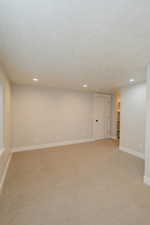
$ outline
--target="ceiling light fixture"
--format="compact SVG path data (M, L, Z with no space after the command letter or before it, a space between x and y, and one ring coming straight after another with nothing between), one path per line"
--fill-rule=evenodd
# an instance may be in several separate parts
M35 82L38 82L40 80L37 78L33 78L34 83Z
M132 83L136 80L132 78L128 81L131 83Z
M86 88L89 86L86 84L84 84L83 87Z

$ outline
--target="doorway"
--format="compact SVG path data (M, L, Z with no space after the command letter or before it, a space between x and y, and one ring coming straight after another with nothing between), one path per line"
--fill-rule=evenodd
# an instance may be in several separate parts
M118 96L117 101L116 112L117 116L116 114L117 119L116 117L117 123L116 128L117 126L116 136L119 143L120 139L120 103L121 105L120 100L120 96Z

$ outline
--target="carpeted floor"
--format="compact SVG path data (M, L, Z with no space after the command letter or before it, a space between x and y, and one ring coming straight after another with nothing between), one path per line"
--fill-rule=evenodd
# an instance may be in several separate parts
M13 156L4 187L3 193L0 198L0 225L150 225L150 188L143 184L144 165L144 161L125 153L119 151L116 143L110 139L106 141L99 141L91 143L80 144L35 151L16 153Z

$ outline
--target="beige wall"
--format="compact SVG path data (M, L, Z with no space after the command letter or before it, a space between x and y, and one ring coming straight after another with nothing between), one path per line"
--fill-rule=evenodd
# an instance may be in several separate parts
M123 148L128 149L135 152L144 153L145 149L145 121L146 101L146 85L144 82L143 84L139 84L128 88L123 88L121 91L121 132L120 147Z
M13 147L22 147L46 144L60 143L68 141L73 141L92 138L92 122L93 98L93 94L88 92L75 91L69 90L60 89L56 89L44 87L27 86L21 85L13 85Z
M4 134L3 136L4 140L3 139L4 146L4 150L0 155L0 181L1 183L1 178L3 174L6 164L10 155L11 149L11 89L10 84L6 76L4 71L3 71L1 67L0 68L0 82L3 86L4 90L4 122L3 120Z

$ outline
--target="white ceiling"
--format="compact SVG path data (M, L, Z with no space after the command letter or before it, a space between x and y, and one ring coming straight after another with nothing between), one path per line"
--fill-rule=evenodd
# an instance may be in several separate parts
M150 60L150 0L115 0L111 1L101 0L11 0L0 0L0 60L5 66L11 80L16 83L31 84L33 77L38 76L40 80L39 84L58 87L80 89L85 82L91 90L104 91L108 92L115 88L121 87L127 85L129 78L135 78L136 82L144 81L145 77L145 66Z

